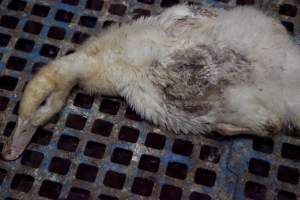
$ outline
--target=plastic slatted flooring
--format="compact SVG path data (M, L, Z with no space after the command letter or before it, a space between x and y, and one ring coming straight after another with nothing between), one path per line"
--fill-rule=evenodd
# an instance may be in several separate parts
M300 166L300 139L288 136L279 136L272 139L240 138L223 140L211 139L200 136L179 136L159 130L145 122L129 108L122 99L107 97L91 97L76 88L68 100L68 105L44 127L38 129L26 151L20 159L10 162L0 160L0 199L10 200L15 199L97 199L101 200L132 199L154 199L175 200L179 199L202 200L252 199L263 200L295 200L300 198L299 170ZM6 116L0 127L2 145L13 130L16 124L18 103L22 89L26 83L37 70L56 57L70 53L90 35L95 34L113 24L139 17L154 14L169 6L179 3L179 0L140 0L118 1L80 0L0 0L0 112ZM300 32L300 6L291 0L271 8L279 12L283 24L297 37ZM254 4L255 0L211 0L210 3L220 6Z

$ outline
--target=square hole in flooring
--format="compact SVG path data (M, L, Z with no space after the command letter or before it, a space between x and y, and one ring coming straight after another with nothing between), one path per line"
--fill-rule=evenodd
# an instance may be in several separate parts
M95 27L97 22L97 18L96 17L88 16L81 16L79 20L79 25L84 26L90 28L91 28Z
M66 32L65 29L55 26L51 26L48 32L47 36L50 38L58 40L63 40L65 36Z
M80 115L74 114L69 114L66 121L66 126L70 128L72 128L78 130L82 130L84 127L87 120L88 119Z
M88 200L90 196L90 191L80 188L74 187L72 187L68 195L68 198L66 199L71 200Z
M113 196L104 194L100 194L98 198L100 200L120 200L118 198Z
M152 14L151 13L149 10L141 9L135 9L133 12L133 19L137 19L141 17L148 17Z
M153 4L155 0L138 0L138 2L146 4Z
M7 170L0 168L0 184L1 186L7 174Z
M299 180L299 173L298 169L285 166L279 166L277 176L278 180L295 185L298 184Z
M247 183L246 181L245 189L244 193L246 197L257 200L265 200L266 198L266 193L267 189L264 185L257 183L249 181Z
M96 10L101 10L101 9L103 5L103 1L99 0L87 0L86 7L87 9Z
M31 142L36 143L42 145L48 145L52 137L53 133L50 131L42 128L38 128L35 133L33 137L32 138Z
M154 185L153 181L145 178L140 177L136 177L134 180L133 184L131 188L131 191L136 194L144 196L150 196L152 192Z
M78 31L74 33L71 40L72 42L77 44L81 44L89 38L90 36L89 34L80 32L81 31Z
M106 146L105 144L97 143L99 142L88 141L86 146L85 149L84 154L87 156L99 159L102 158L103 158L105 152Z
M32 12L31 10L31 14L41 17L46 17L48 15L50 8L50 7L44 5L36 4L33 7Z
M282 24L286 29L286 30L292 34L294 33L294 24L291 22L287 21L283 21L281 22Z
M116 115L120 107L120 103L116 101L114 101L107 99L103 99L100 106L100 112L107 113L112 115Z
M27 3L25 1L19 0L13 0L8 4L7 8L11 10L19 11L23 11L25 8Z
M78 5L79 1L80 0L62 0L63 3L71 5Z
M299 162L300 160L300 146L295 145L286 143L284 143L282 144L281 155L284 159L285 158Z
M201 168L198 168L196 171L194 179L195 183L202 185L204 185L210 187L214 186L216 178L216 173L213 171Z
M56 199L58 198L62 188L62 184L57 182L55 182L48 180L44 180L42 183L42 184L38 193L40 196L45 197L51 199Z
M145 145L145 146L161 150L164 148L166 140L166 137L162 135L155 133L150 133L152 132L148 133L146 138Z
M217 147L213 147L208 145L203 145L201 148L200 154L199 158L202 160L208 161L214 163L218 163L220 159L221 154L220 153Z
M1 26L11 29L15 29L19 21L19 19L15 17L6 15L2 15L1 18L0 22L0 26Z
M0 111L2 111L6 110L7 106L9 102L9 98L8 98L4 96L0 96Z
M103 183L104 185L112 188L118 189L122 189L125 182L126 176L125 174L116 172L114 171L107 171L107 173L105 175Z
M190 141L188 141L180 139L176 139L173 144L172 149L173 152L180 155L186 156L190 156L192 154L193 146L192 142Z
M188 169L187 165L181 163L175 162L169 162L167 167L166 174L168 176L179 179L185 179L187 175L187 171Z
M157 172L159 168L160 162L160 158L150 155L143 154L140 159L139 166L138 164L139 169L141 169L152 172Z
M116 22L111 20L107 20L103 22L102 28L105 29L106 29L116 23Z
M179 3L179 0L162 0L160 6L163 7L170 7L175 5Z
M160 194L160 200L180 200L182 195L182 189L175 186L170 185L166 184L164 186L163 184Z
M288 16L292 17L296 17L297 13L297 6L289 4L281 4L279 8L279 14Z
M79 142L79 139L76 137L71 136L67 135L61 135L61 136L59 140L57 145L58 149L61 149L66 151L75 152Z
M23 51L28 53L32 51L35 44L36 43L32 40L21 38L16 42L15 48L16 50Z
M237 0L236 3L238 5L254 5L255 4L255 0Z
M28 166L34 168L39 168L40 165L44 157L43 153L41 153L37 151L29 150L25 150L22 156L21 163L23 165Z
M40 23L29 20L30 21L27 21L23 29L23 31L34 34L39 34L41 32L43 25Z
M0 46L3 47L8 45L9 41L11 38L11 36L3 33L0 33Z
M128 106L125 113L125 117L128 119L136 121L142 121L142 119L140 115L138 114Z
M293 193L281 190L278 192L277 199L278 200L297 200L297 198L295 194Z
M77 169L76 176L76 178L82 180L92 182L94 182L96 178L98 172L98 168L95 166L94 166L87 164L80 164Z
M99 119L98 119L94 121L91 132L99 135L105 136L109 136L111 133L113 126L113 124L107 121Z
M253 148L256 152L257 151L269 154L273 152L273 148L274 144L273 140L272 140L268 138L261 138L257 137L253 139Z
M189 199L192 200L212 200L210 196L206 194L196 192L192 192Z
M114 14L112 15L116 15L123 16L125 14L127 7L125 5L119 4L111 4L109 8L109 13Z
M51 172L58 173L56 174L66 175L68 173L71 163L71 161L70 160L58 157L53 157L49 166L48 170Z
M0 89L2 89L12 91L16 88L18 81L18 79L17 78L5 75L1 76L0 77Z
M63 10L58 10L55 16L55 20L64 22L68 23L71 22L72 19L74 14L71 12L70 12Z
M32 176L23 174L16 174L13 179L11 183L11 187L12 189L27 193L28 192L29 192L32 187L34 180L34 178Z
M119 132L119 139L125 141L133 143L136 143L138 139L139 135L139 131L138 129L127 126L122 126Z
M256 175L264 177L268 177L270 168L270 164L267 162L263 160L252 158L251 159L249 163L249 172Z
M113 152L111 157L111 161L119 164L125 165L129 165L132 157L133 152L132 151L120 148L115 148Z
M42 46L40 51L40 55L51 58L55 58L57 55L59 51L59 48L55 46L48 44L43 44L43 46Z
M21 71L25 68L27 61L26 59L20 57L14 56L13 56L9 57L9 58L6 65L7 68L12 70Z
M16 126L16 122L12 121L7 123L5 128L3 132L3 135L9 137L12 133Z
M75 98L74 100L74 104L75 106L87 109L90 109L91 108L94 101L94 97L92 96L87 95L82 93L78 93Z

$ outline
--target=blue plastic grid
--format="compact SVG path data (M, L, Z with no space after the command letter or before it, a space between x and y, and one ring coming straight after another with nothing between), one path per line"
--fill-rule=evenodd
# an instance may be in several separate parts
M272 139L246 138L239 138L223 140L211 139L200 136L176 136L156 128L141 120L127 105L122 99L109 97L90 97L75 88L68 100L67 105L53 121L37 131L31 143L22 157L15 161L7 162L0 159L0 199L155 199L180 199L203 200L218 199L222 200L233 199L265 199L292 200L300 198L299 180L300 156L300 139L287 136L279 136ZM23 87L36 70L56 57L72 52L89 35L95 34L112 23L124 22L142 15L156 14L167 7L179 3L179 0L140 0L118 1L78 0L0 0L0 111L5 117L0 127L2 142L6 140L14 128L17 117L17 107ZM269 8L279 13L284 25L296 35L300 33L300 23L299 5L287 0L279 4L275 1ZM248 4L254 4L255 0L209 0L208 3L221 7ZM262 1L257 1L256 5L261 5Z

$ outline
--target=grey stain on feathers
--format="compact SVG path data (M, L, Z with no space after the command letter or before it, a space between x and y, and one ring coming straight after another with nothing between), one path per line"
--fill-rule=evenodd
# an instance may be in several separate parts
M223 89L230 85L239 84L243 84L251 82L251 77L252 71L250 62L245 56L230 49L220 50L211 47L207 45L196 45L194 47L177 51L165 60L153 62L151 70L151 77L152 83L158 86L164 96L164 103L173 108L187 112L185 117L189 118L189 114L192 113L199 115L204 115L209 113L212 109L219 110L224 106L223 99Z

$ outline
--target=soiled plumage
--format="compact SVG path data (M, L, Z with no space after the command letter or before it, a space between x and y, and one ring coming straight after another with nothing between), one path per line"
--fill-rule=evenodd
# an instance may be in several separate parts
M252 69L249 61L243 56L230 49L219 49L205 45L197 45L184 49L177 50L164 59L154 62L150 69L149 78L154 86L159 88L162 102L161 105L165 105L167 113L161 115L167 118L160 118L161 121L164 120L163 124L168 124L169 128L178 133L181 131L185 133L195 133L212 131L205 125L211 123L209 117L212 114L224 112L225 107L224 90L231 85L246 84L251 82Z
M72 87L76 84L91 93L110 95L119 95L125 98L129 105L147 120L178 133L200 133L205 134L211 131L217 131L225 135L233 135L246 133L264 136L276 133L290 120L296 125L300 125L300 105L299 101L300 93L300 81L298 77L300 70L300 51L280 23L273 19L252 8L244 7L228 11L214 8L180 5L168 9L158 16L143 18L120 27L115 26L91 38L74 53L57 59L41 70L29 83L24 92L20 106L18 125L9 144L5 146L4 157L9 160L17 158L28 144L33 133L31 129L47 122L48 119L61 109ZM39 106L46 99L46 105Z

